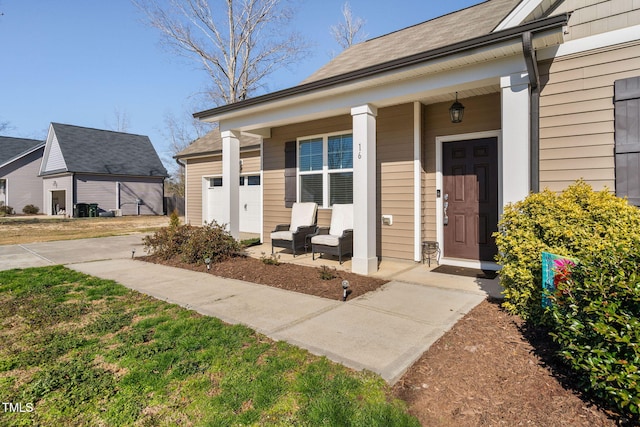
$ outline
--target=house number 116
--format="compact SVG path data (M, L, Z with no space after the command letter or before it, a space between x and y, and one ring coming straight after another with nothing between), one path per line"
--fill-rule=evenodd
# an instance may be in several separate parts
M362 155L361 144L358 144L358 159L361 159L362 157Z

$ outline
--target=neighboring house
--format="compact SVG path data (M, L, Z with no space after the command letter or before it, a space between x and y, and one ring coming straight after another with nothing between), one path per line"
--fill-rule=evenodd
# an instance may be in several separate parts
M26 205L36 205L42 212L42 180L38 177L38 173L46 142L30 139L7 137L0 137L0 203L10 206L19 214Z
M74 206L79 203L98 204L99 212L112 211L124 215L164 215L163 207L164 179L168 174L147 136L102 130L56 123L51 123L49 130L40 171L43 183L45 213L72 215Z
M185 167L185 222L197 225L201 225L214 220L222 225L230 222L221 199L225 182L222 177L222 141L219 130L215 129L192 143L174 157ZM250 233L261 233L262 227L262 196L260 154L260 139L256 137L242 136L239 142L239 186L238 199L239 231Z
M494 269L495 242L491 236L505 204L521 200L531 192L547 187L559 191L580 177L597 189L606 187L640 205L640 153L638 100L640 96L640 1L569 0L492 0L350 47L297 86L193 114L198 119L219 124L222 138L223 182L222 201L233 200L238 194L240 139L248 134L261 138L263 211L262 230L265 242L276 224L289 222L292 202L316 201L319 205L318 223L329 224L332 202L354 203L354 247L352 271L365 274L375 272L381 256L420 261L422 241L437 241L443 253L442 263ZM239 217L235 204L225 203L223 207L232 233L238 235ZM456 98L465 106L463 120L454 124L449 112Z

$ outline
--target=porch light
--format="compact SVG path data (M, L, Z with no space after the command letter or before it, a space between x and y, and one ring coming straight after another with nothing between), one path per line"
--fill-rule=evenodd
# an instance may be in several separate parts
M462 122L465 107L459 102L458 101L458 92L456 92L456 100L451 106L449 110L451 122L454 123L458 123Z

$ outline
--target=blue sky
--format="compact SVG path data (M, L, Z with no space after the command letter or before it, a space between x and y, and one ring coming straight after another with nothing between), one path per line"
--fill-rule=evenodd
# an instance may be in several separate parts
M8 121L11 127L4 135L44 140L50 121L103 129L115 128L116 112L126 115L131 133L148 135L167 166L173 166L166 136L165 116L169 114L181 119L198 110L214 106L201 104L198 94L206 84L206 76L195 64L178 57L161 46L158 32L145 24L142 15L129 0L0 0L0 54L0 122ZM339 48L329 33L329 27L342 19L341 10L344 0L297 0L294 28L305 35L314 48L311 54L292 69L279 71L266 82L270 91L294 86L328 61L332 52L338 52ZM365 30L370 39L481 2L481 0L349 0L353 14L366 20Z

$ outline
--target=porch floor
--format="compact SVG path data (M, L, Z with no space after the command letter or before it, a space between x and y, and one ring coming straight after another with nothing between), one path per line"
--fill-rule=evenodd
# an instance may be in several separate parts
M427 264L407 260L388 258L383 258L379 263L379 268L377 272L370 275L373 277L421 285L479 293L495 298L502 298L501 292L502 288L499 283L499 278L492 279L469 277L431 272L439 265L432 259L430 268ZM348 256L341 266L337 257L323 255L313 260L311 252L299 254L294 257L290 250L275 248L274 252L280 261L313 267L320 267L324 265L338 270L351 272L351 258ZM267 257L271 256L271 244L267 243L247 248L247 253L254 258Z

